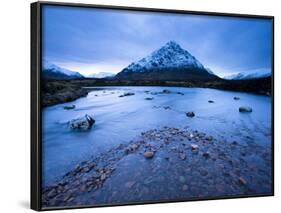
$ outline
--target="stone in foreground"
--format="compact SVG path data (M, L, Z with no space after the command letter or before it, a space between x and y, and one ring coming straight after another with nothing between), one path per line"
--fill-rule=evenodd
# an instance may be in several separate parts
M251 107L241 106L243 107L239 107L239 112L252 112L252 108Z
M194 117L195 115L195 113L193 112L187 112L186 115L188 117Z
M144 157L149 159L152 158L153 158L154 154L155 153L151 151L147 151L144 153Z
M96 122L95 121L92 117L87 114L84 115L84 116L71 120L69 123L70 128L74 130L87 130L91 129L92 125Z

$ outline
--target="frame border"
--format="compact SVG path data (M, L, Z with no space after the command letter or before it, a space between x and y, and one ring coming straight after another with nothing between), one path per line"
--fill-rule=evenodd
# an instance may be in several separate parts
M87 4L77 3L51 2L47 1L40 1L31 3L31 72L31 147L31 180L30 184L31 188L31 192L30 196L31 200L31 209L38 211L60 210L63 209L77 209L86 208L122 206L150 204L170 203L181 202L194 201L217 200L239 198L253 198L270 196L274 196L274 183L275 179L274 174L274 96L274 16L230 13L198 11L194 11L171 9L145 8L141 7L120 6ZM243 18L264 19L271 20L272 26L272 41L271 43L272 53L271 70L272 68L271 87L271 130L272 164L272 180L271 193L248 195L226 196L212 197L198 198L180 199L138 202L129 203L109 204L88 205L56 207L50 207L42 208L41 201L42 160L41 131L42 124L41 119L42 115L41 104L41 68L42 56L41 52L42 30L42 9L44 5L53 6L84 8L105 9L121 11L152 12L173 14L200 15L213 16L230 17Z

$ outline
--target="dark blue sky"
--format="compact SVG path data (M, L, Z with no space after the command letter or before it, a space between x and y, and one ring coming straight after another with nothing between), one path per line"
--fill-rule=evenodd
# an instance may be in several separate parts
M97 9L54 6L44 6L43 11L43 57L50 62L54 63L65 68L80 72L85 75L93 73L104 72L118 72L133 61L141 59L160 47L170 40L174 40L198 59L205 67L209 67L218 75L223 76L238 72L247 72L247 71L271 69L271 36L272 30L271 21L267 20L240 18L174 14L143 12L135 12Z

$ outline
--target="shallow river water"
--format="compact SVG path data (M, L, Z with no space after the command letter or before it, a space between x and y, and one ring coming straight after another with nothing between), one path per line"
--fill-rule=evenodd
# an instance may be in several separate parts
M160 129L166 126L180 128L191 128L228 142L237 141L241 144L250 142L270 148L271 144L271 98L252 94L225 91L212 89L194 88L164 87L94 87L99 88L90 92L88 96L69 103L61 104L44 108L42 116L42 127L43 132L42 136L43 170L43 186L50 185L58 180L78 163L84 160L87 160L118 146L120 144L126 144L138 137L143 132L153 129ZM89 131L79 132L70 130L67 121L86 114L92 116L96 121L93 127ZM239 106L249 106L253 108L253 113L239 113ZM185 113L192 110L195 114L194 118L187 117ZM68 106L73 104L77 107L72 110L66 110L62 107ZM124 163L124 169L139 156L130 156L134 160ZM132 92L136 94L131 96L118 97L126 92ZM169 93L160 93L165 89L172 91ZM238 96L241 100L234 100L233 96ZM208 100L213 100L215 103L209 103ZM153 98L151 101L144 98Z

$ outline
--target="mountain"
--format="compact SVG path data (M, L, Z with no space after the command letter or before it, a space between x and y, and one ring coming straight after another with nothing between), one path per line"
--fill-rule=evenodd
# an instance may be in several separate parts
M253 79L266 78L271 76L271 71L269 70L252 70L254 71L250 71L238 73L224 77L224 79L231 80L246 80Z
M60 67L47 61L48 60L44 60L43 63L43 68L42 75L43 73L43 78L50 79L64 79L62 80L69 79L80 79L85 77L78 72L73 71L63 68Z
M89 78L102 78L111 77L115 76L115 74L107 72L100 72L98 73L93 74L86 76Z
M146 57L136 62L131 63L128 67L125 68L115 76L116 79L127 80L172 80L176 81L189 80L200 80L217 79L219 78L209 71L192 55L188 51L183 49L180 45L173 41L169 41L169 42L159 49L153 52Z

